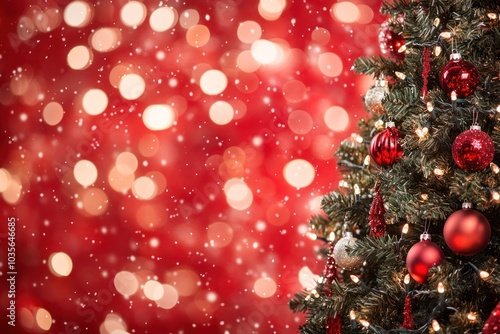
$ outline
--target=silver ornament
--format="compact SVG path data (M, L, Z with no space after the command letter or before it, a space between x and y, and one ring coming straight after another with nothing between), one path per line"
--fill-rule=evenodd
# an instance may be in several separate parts
M371 112L377 115L385 114L386 111L383 107L382 103L386 96L387 92L387 82L384 80L376 80L375 86L369 89L365 96L364 100L366 108Z
M344 236L339 240L337 242L334 247L333 256L338 266L349 271L359 269L363 265L364 259L360 256L350 256L346 250L346 246L351 248L354 246L358 239L354 237L351 232L346 232Z

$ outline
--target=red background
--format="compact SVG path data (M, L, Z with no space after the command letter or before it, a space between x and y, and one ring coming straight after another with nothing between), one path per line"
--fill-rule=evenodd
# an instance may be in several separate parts
M358 76L349 71L353 60L362 55L379 53L376 38L381 19L378 0L353 1L373 8L374 18L368 23L341 23L330 13L335 1L288 1L278 21L267 21L257 12L258 2L240 0L165 2L181 13L188 9L198 10L201 23L210 29L210 42L199 49L186 44L186 30L177 25L165 33L153 32L146 19L136 30L121 24L119 13L126 0L102 1L94 6L94 18L83 28L70 27L63 21L51 32L37 32L26 42L16 36L20 18L49 8L63 10L69 1L20 1L3 2L0 11L1 48L0 71L1 145L0 166L19 179L22 185L21 197L15 204L1 199L1 244L2 284L6 283L6 234L8 217L16 216L16 328L7 326L6 316L1 316L1 333L33 333L42 332L29 320L39 307L47 310L53 320L49 333L96 333L108 314L116 312L123 320L129 333L252 333L293 333L304 319L288 310L288 299L302 288L297 275L302 267L309 267L316 275L321 273L324 263L316 260L314 251L322 243L308 239L303 235L310 215L319 212L318 197L336 188L339 180L333 155L340 141L355 131L357 118L366 117L361 98L372 83L371 79ZM230 50L248 50L250 46L239 41L236 32L239 22L254 20L262 27L262 39L283 39L293 55L278 66L261 66L254 74L230 69L224 56ZM158 307L139 290L126 300L113 286L113 275L122 270L134 272L142 285L150 278L165 284L179 268L195 272L199 285L188 295L179 297L177 306L167 310ZM166 190L148 202L137 199L130 193L120 194L109 187L107 175L117 154L131 151L139 160L136 177L152 171L160 172L167 181ZM77 207L75 196L84 190L72 177L72 168L79 159L91 160L98 169L98 177L93 186L104 191L108 198L106 213L93 217ZM66 56L75 45L88 45L92 31L102 27L121 28L121 44L116 50L104 53L94 52L93 63L86 70L76 71L68 67ZM146 91L138 100L125 101L108 79L111 69L120 62L130 63L139 68L146 83ZM184 103L173 127L162 131L150 131L143 124L140 113L150 104L171 102L172 97ZM237 210L228 205L223 189L224 183L231 175L241 177L253 192L253 203L247 210ZM283 178L284 164L295 159L307 159L315 168L316 175L312 184L297 190ZM223 70L230 82L223 94L214 97L204 94L195 79L197 67ZM246 108L245 114L225 125L213 124L208 114L209 106L217 99L242 101ZM80 110L81 93L92 87L101 89L108 95L109 105L103 114L91 116ZM207 228L214 222L224 222L231 227L234 236L226 247L211 247ZM329 78L319 71L317 54L333 52L342 59L343 69L339 77ZM329 106L340 106L349 112L348 128L335 133L325 124L324 115ZM70 256L74 266L68 277L57 277L49 271L48 259L53 252L63 252ZM295 110L304 110L311 116L315 127L305 134L297 135L288 126L289 114ZM47 126L42 117L43 107L51 101L58 101L64 107L64 117L58 126ZM224 155L230 147L241 147L247 158L237 172L225 170ZM137 212L146 202L162 223L151 230L137 224ZM160 145L158 153L151 157L142 157L137 146L148 132L157 135ZM28 86L25 96L12 95L10 85L18 68L37 85ZM265 275L277 284L277 291L270 298L261 298L254 291L254 282ZM284 98L284 85L292 80L301 81L307 92L297 103ZM329 31L330 37L323 43L312 40L312 32L319 27ZM148 16L160 5L156 2L145 1ZM3 291L0 296L3 313L9 300ZM264 134L263 144L256 147L254 139ZM175 88L166 84L169 78L177 78ZM103 120L111 121L113 129L103 128ZM158 51L165 51L165 60L155 58ZM159 239L159 247L151 247L151 238ZM67 324L78 325L79 330L69 331ZM133 111L127 114L115 113L132 107ZM245 91L243 85L251 87L251 92Z

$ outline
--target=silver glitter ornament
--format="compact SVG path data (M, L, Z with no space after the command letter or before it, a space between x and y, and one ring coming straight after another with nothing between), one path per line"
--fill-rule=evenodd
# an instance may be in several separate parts
M385 98L388 91L387 81L383 80L384 79L380 79L375 81L375 86L369 89L365 96L364 100L367 110L377 115L382 115L386 112L383 107L382 103Z
M354 246L358 239L354 237L351 232L345 232L344 236L339 240L337 242L334 247L333 256L338 266L349 271L359 269L363 265L364 259L359 256L350 256L346 250L346 246L351 248Z

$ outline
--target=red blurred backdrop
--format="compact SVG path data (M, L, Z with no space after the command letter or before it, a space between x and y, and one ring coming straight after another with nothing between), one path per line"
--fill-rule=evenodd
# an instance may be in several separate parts
M349 70L356 56L378 54L379 1L234 0L204 1L111 1L3 1L0 10L0 66L1 146L0 159L1 221L2 315L1 333L295 333L303 318L288 311L288 299L302 288L301 282L313 279L307 273L321 274L324 263L315 259L315 249L322 244L305 238L309 215L320 212L320 196L335 189L339 181L333 156L339 142L355 130L357 118L366 116L361 99L373 80L355 75ZM15 217L15 261L8 261L8 217ZM5 309L15 301L15 327L8 324L10 311Z

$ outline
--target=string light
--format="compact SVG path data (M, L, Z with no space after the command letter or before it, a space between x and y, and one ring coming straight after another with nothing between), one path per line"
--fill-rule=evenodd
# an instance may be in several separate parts
M427 111L432 112L434 108L434 106L432 102L430 100L426 105Z
M492 161L490 164L490 167L492 171L494 174L498 174L500 171L500 167L494 163Z
M358 184L356 184L354 185L355 201L358 202L360 198L360 194L361 192L360 188Z
M378 130L382 129L383 127L384 129L384 122L381 119L377 120L374 124L375 128Z
M436 57L437 55L437 57L441 54L442 50L442 47L438 45L438 47L437 45L434 49L434 53Z
M371 291L371 289L361 280L355 275L350 275L351 280L355 283L358 284L366 290L369 291Z
M400 78L398 79L404 80L406 79L406 75L404 73L396 71L395 73L396 77Z
M339 187L347 188L349 187L349 183L347 181L343 180L339 181Z
M329 233L328 239L331 243L332 242L334 241L336 237L334 232L333 231Z
M436 167L434 170L434 174L437 176L443 176L444 174L444 170L440 168Z
M471 312L469 313L468 313L467 317L471 322L475 322L477 320L477 316L476 313L472 312Z
M453 35L454 34L450 31L445 31L440 33L440 37L444 39L450 39Z
M432 328L435 332L439 333L443 333L441 331L441 329L440 325L437 320L433 319L432 322Z
M369 155L367 155L364 160L363 166L369 166L371 161L371 159Z
M403 53L407 50L407 46L405 45L401 46L398 50L398 53Z
M357 329L357 324L355 320L356 316L356 314L354 310L350 310L350 314L349 312L351 327L353 329Z
M423 127L422 129L419 128L415 131L419 138L423 139L428 133L428 129L427 127Z
M363 137L361 135L354 133L352 133L351 136L351 138L355 140L357 142L361 144L362 142L363 144Z
M410 279L410 275L408 274L406 274L404 278L405 290L408 295L409 292L409 287Z
M490 191L492 199L492 200L497 201L499 201L500 199L500 195L497 191L493 190Z
M422 201L423 200L427 200L428 198L428 194L421 194Z
M399 241L398 242L398 243L402 243L405 239L405 237L408 232L409 228L409 224L407 223L405 223L403 227L401 237Z
M440 25L440 19L437 17L436 17L433 22L433 24L436 28L437 27Z
M488 272L481 270L474 265L473 263L469 262L468 263L478 274L481 279L485 280L491 275Z
M498 19L498 15L495 13L489 13L487 14L488 18L490 18L492 20L496 20Z
M443 294L445 290L444 285L442 282L439 282L437 288L437 290L439 294Z
M488 272L484 271L481 270L479 273L480 278L484 280L485 280L491 275Z
M363 327L368 328L369 328L370 324L369 322L363 319L358 321L362 324Z
M500 113L500 105L498 105L496 109L496 111Z
M312 240L315 241L313 240L317 240L318 236L315 233L311 232L307 232L306 234L306 238L307 237Z
M452 101L456 101L457 99L457 93L454 91L452 91L451 95L451 99Z

